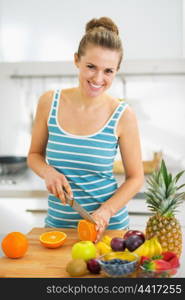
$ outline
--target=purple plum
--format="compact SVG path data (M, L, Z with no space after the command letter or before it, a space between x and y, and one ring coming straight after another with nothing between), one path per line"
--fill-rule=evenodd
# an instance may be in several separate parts
M132 235L128 237L125 241L125 245L128 250L132 252L133 251L138 248L138 247L144 243L143 238L137 235Z
M95 274L99 274L101 269L101 267L99 263L96 259L91 259L87 261L87 268L91 273Z
M125 244L125 239L117 237L113 238L112 237L111 243L110 245L113 250L116 251L124 251L126 247Z
M138 230L129 230L124 234L123 238L126 239L129 237L133 235L137 235L141 237L143 239L143 243L145 240L145 236L143 232Z

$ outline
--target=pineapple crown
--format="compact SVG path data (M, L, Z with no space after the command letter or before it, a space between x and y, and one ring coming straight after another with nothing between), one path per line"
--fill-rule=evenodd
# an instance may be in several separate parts
M145 193L146 197L146 201L148 205L148 208L153 212L167 217L171 217L175 214L176 209L183 201L184 195L185 197L185 192L182 192L177 194L177 191L181 189L185 184L183 184L179 186L177 186L177 182L182 175L185 171L184 170L180 172L175 176L173 177L171 173L169 173L166 167L164 160L163 161L162 159L161 164L159 169L153 172L147 181L149 187Z

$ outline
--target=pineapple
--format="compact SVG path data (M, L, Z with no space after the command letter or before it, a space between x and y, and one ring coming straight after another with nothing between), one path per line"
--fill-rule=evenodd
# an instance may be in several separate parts
M182 171L173 177L168 171L165 164L164 160L162 160L159 170L154 171L147 181L149 187L145 193L146 197L146 201L149 209L153 214L149 219L147 223L146 230L146 238L149 239L156 235L162 247L164 253L166 251L171 251L175 253L180 257L182 249L182 236L181 227L179 221L175 218L174 214L178 206L182 203L185 192L177 193L177 191L185 185L177 186L177 182L181 176L185 172Z

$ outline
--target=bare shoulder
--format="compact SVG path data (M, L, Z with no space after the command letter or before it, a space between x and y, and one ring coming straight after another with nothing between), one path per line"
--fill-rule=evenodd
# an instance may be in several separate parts
M120 121L125 123L127 120L127 122L130 121L136 121L136 115L133 109L128 105L129 106L126 106L125 110L122 115L120 119Z
M133 109L129 106L127 106L124 111L118 123L117 130L118 136L120 136L132 131L136 129L137 127L137 118L135 113Z
M44 116L44 118L47 118L48 117L51 106L52 101L54 92L53 90L48 90L50 91L47 91L41 95L38 101L37 114Z
M52 90L48 90L50 91L47 91L40 96L38 104L43 107L51 105L51 104L53 97L54 91Z

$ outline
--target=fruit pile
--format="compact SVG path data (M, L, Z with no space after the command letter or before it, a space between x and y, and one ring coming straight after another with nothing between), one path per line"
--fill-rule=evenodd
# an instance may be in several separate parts
M115 258L121 258L126 259L126 255L128 257L130 252L135 254L139 256L139 257L144 256L152 257L158 255L162 254L162 248L156 236L148 240L145 239L145 236L143 232L136 230L129 230L124 234L123 238L117 237L115 237L111 239L110 237L106 236L101 241L97 243L97 249L99 250L99 254L101 255L105 255L106 254L105 258L109 259L110 257Z
M89 272L93 274L100 274L101 271L107 275L113 277L125 277L129 276L135 272L135 276L140 277L156 277L156 272L158 272L158 277L169 277L175 274L180 264L178 257L174 252L164 252L158 240L157 236L155 236L150 239L146 239L145 235L143 232L136 230L129 230L121 237L114 237L112 238L106 234L96 245L91 241L81 241L74 244L71 252L72 256L72 260L67 264L66 269L70 276L81 276L89 274Z

